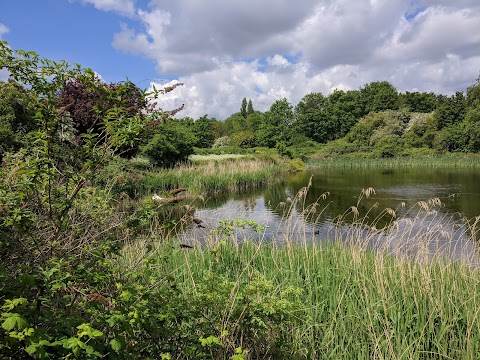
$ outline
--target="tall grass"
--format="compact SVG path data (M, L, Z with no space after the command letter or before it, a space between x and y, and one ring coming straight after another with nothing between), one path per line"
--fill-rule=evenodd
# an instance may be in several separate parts
M213 161L203 164L183 165L170 169L157 170L148 174L145 180L145 186L148 191L166 191L178 187L187 187L191 193L200 193L215 194L259 188L276 179L276 175L281 172L281 168L273 163L259 160L241 160L216 162L218 161Z
M257 227L257 236L238 236L254 223L237 221L207 234L207 241L187 238L193 249L180 249L175 241L159 244L151 256L162 263L160 270L168 274L183 292L186 306L201 294L207 296L207 318L200 321L212 321L225 343L250 349L252 358L331 359L478 359L480 355L480 277L477 249L474 244L480 218L465 224L460 233L454 236L438 227L435 221L435 208L441 205L437 199L419 203L407 212L404 218L396 219L394 210L386 209L383 215L393 217L387 226L380 230L353 206L339 217L330 238L324 243L312 242L306 231L302 231L291 215L295 206L304 200L307 187L299 192L286 216L286 227L292 231L277 241L266 241ZM264 316L278 314L282 308L283 326L273 327L257 340L280 339L285 352L275 353L278 341L260 349L246 337L240 327L253 305ZM467 239L471 247L463 246L461 254L451 258L437 246L441 238L455 247L460 238ZM249 293L249 287L259 276L270 284L264 293ZM222 299L216 289L223 287L231 283L226 300ZM213 273L217 277L207 280L211 287L205 287L206 273ZM136 243L130 252L131 258L143 245ZM373 189L365 189L360 197L368 197ZM306 216L312 211L310 207L304 209L302 215ZM292 302L295 293L300 297L300 302ZM250 317L246 326L254 326ZM349 224L343 221L350 216ZM204 293L212 290L214 295ZM204 234L205 229L197 229Z
M417 167L423 167L430 168L435 167L440 168L444 167L451 168L475 168L480 167L480 156L473 154L446 154L446 155L426 157L406 157L384 158L362 158L362 159L343 157L338 157L312 160L307 163L308 167L312 168L327 167L360 168L369 168L373 167L386 168Z

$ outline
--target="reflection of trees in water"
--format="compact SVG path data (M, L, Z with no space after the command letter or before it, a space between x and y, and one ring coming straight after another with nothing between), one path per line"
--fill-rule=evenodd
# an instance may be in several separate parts
M443 203L436 211L442 214L448 214L460 222L464 217L472 218L480 214L480 185L477 172L467 169L418 169L359 169L324 169L314 172L311 186L301 201L294 201L296 193L309 183L311 172L299 172L288 176L284 184L267 186L262 189L233 194L213 196L208 199L205 204L195 204L198 209L216 209L222 207L229 201L237 200L245 214L268 211L273 217L272 222L279 222L292 214L299 216L309 224L321 226L328 222L337 221L340 216L343 223L352 224L360 218L366 224L375 224L376 227L381 228L391 223L394 217L386 210L391 209L397 218L404 216L409 208L413 207L419 201L439 197ZM368 198L364 196L358 202L362 190L372 186L377 191ZM350 210L353 205L358 213L357 219ZM263 196L264 203L260 208L257 203ZM330 194L325 198L326 193Z

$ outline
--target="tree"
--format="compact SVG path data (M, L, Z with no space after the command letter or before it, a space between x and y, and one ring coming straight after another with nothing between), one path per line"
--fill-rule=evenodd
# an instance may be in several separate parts
M295 111L296 123L295 123L297 132L313 140L321 143L326 142L329 138L329 134L332 134L336 131L330 115L326 110L328 101L322 93L310 93L302 98L302 99L296 106Z
M170 119L161 123L158 128L158 133L153 136L147 144L141 147L141 153L150 158L155 165L165 167L169 167L173 166L177 163L184 161L193 153L193 147L196 143L197 140L191 129L183 124L175 120Z
M418 92L408 92L399 94L399 102L400 106L408 109L412 112L429 113L435 110L437 103L437 97L434 93Z
M364 86L360 90L364 104L366 113L373 112L383 111L388 110L397 110L399 107L399 98L398 93L396 89L393 85L386 81L381 81L377 82L373 82Z
M254 111L252 101L253 100L249 99L247 109L247 115L250 115L254 113Z
M435 111L435 116L437 124L437 130L440 130L444 128L463 121L465 117L466 111L466 102L465 97L462 92L457 92L456 94L450 97L444 96L439 96L439 99L437 107Z
M328 96L328 108L327 110L333 118L335 123L335 133L329 137L329 140L340 138L346 135L350 130L358 121L361 118L366 115L363 105L360 91L356 90L348 91L336 90Z
M16 151L20 149L24 143L26 135L37 128L35 120L35 111L32 105L35 99L31 99L28 91L14 82L0 82L0 160L5 152L12 151Z
M215 139L214 128L214 124L216 119L212 118L212 119L208 118L206 114L193 123L192 131L195 136L197 140L195 146L202 148L210 148L213 144Z
M242 101L242 103L240 111L240 115L245 118L246 118L248 113L247 112L247 99L244 97Z
M224 125L228 135L232 135L234 133L242 131L248 130L248 127L246 119L239 113L234 113L236 114L233 114L224 121Z
M264 120L260 125L256 135L258 141L258 145L262 146L273 147L275 146L277 142L283 142L288 144L293 133L292 127L294 122L294 116L293 107L285 97L284 99L277 100L264 115Z
M146 111L149 104L143 92L136 85L129 81L107 84L95 77L92 82L80 76L66 81L59 95L59 107L72 118L75 129L81 134L93 129L100 132L100 121L110 109L117 108L122 108L131 115L137 115L141 116Z

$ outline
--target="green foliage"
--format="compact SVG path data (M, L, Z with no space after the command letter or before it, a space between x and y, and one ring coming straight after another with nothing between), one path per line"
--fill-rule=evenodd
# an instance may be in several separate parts
M196 138L190 129L173 120L168 120L159 125L158 129L158 133L153 136L147 144L141 147L141 151L142 155L146 156L156 165L167 167L173 166L175 164L187 160L188 156L193 153L193 147L196 141Z
M214 143L215 139L214 128L214 124L216 121L216 119L210 119L205 115L194 122L192 128L193 135L197 138L194 146L201 148L210 148Z
M373 82L364 86L364 87L360 89L362 99L364 103L365 109L365 113L399 109L399 96L397 91L393 85L386 81L380 81L376 82Z
M247 99L244 97L242 101L240 112L240 115L245 118L246 118L248 114L247 109Z
M254 113L255 112L253 108L252 100L250 99L249 99L247 107L247 115L250 115Z
M275 102L265 114L263 121L260 125L258 130L256 133L258 145L272 148L279 142L289 143L292 133L292 126L294 122L294 117L293 108L286 98L284 98Z
M4 153L10 151L18 151L24 144L26 134L36 129L34 109L32 105L32 100L27 92L24 88L13 82L6 83L0 81L0 160Z
M232 147L233 146L237 146L241 148L251 148L255 147L256 143L255 133L253 131L247 130L245 131L241 131L234 133L230 138Z
M287 162L286 165L287 169L290 171L303 171L306 169L306 165L301 159L295 158L297 159L292 159Z
M295 108L296 122L295 124L299 133L310 138L315 141L322 143L328 140L333 140L336 133L335 124L335 120L327 108L328 99L324 97L322 93L311 93L304 97Z
M292 154L290 150L286 145L284 142L277 142L275 146L275 148L278 152L280 155L285 156L289 158L292 158Z
M228 136L222 136L224 137L217 138L212 146L213 149L218 148L222 148L231 146L232 142L230 137Z
M306 137L299 135L293 137L291 143L293 144L288 148L294 158L298 158L304 160L306 160L314 154L320 149L321 145L318 143Z
M443 96L438 97L438 104L435 112L435 116L437 125L437 130L442 130L443 128L457 124L463 121L465 117L466 109L466 102L463 93L458 92L453 96L449 97Z
M407 92L399 94L400 98L400 107L408 108L407 109L412 112L423 113L429 113L433 112L436 108L437 104L437 96L433 93L429 93L411 92Z

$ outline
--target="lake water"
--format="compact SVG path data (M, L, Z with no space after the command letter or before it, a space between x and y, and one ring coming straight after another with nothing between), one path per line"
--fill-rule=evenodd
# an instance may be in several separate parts
M476 235L476 229L473 225L475 218L480 215L480 171L473 169L450 169L400 168L396 169L324 169L287 175L282 184L251 192L209 198L203 204L196 204L195 216L204 220L206 228L191 227L182 237L184 242L194 238L205 239L212 236L209 231L216 228L221 220L240 218L254 221L267 227L258 237L265 241L320 241L349 239L360 237L368 242L367 246L382 246L418 255L420 248L431 254L448 253L458 257L465 253L470 255L476 252L474 243L469 240ZM373 226L378 229L388 226L387 230L382 232L374 231ZM308 186L308 191L298 197L298 192ZM422 243L425 238L429 239L428 244ZM247 230L248 236L256 236ZM465 219L470 219L469 226Z

